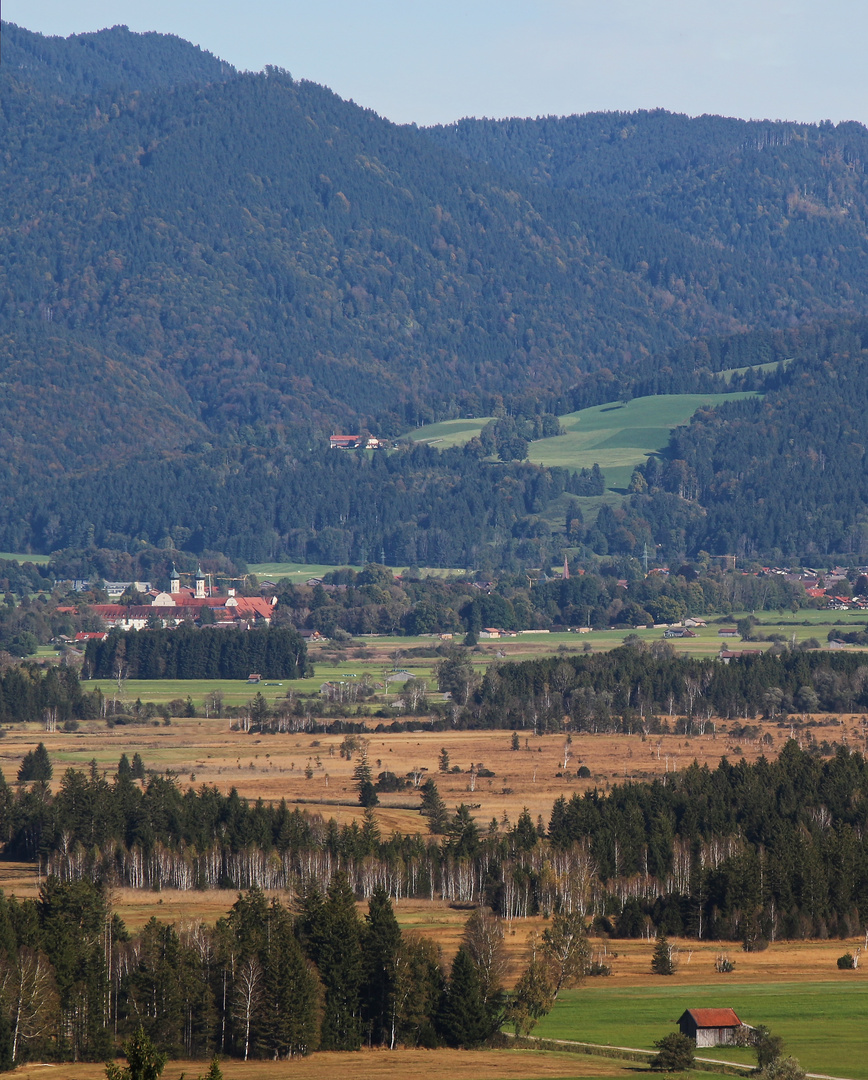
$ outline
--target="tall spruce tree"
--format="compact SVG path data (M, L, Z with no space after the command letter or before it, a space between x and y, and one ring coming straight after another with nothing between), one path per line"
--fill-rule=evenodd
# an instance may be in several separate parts
M355 906L354 896L345 871L339 871L332 880L324 903L315 906L304 922L304 931L310 934L309 942L310 954L317 966L324 989L321 1048L329 1050L353 1050L361 1048L362 1038L360 996L362 980L361 928Z
M397 958L401 943L401 932L389 898L383 886L378 886L369 900L369 908L362 936L363 976L362 996L363 1016L369 1039L372 1043L394 1047L396 1036L396 1000Z
M439 1016L439 1026L442 1037L451 1047L471 1048L481 1045L492 1033L491 1018L483 1000L477 969L466 947L461 945L452 964L449 982L446 988Z
M267 923L267 943L263 959L264 969L263 1015L261 1019L261 1043L267 1057L282 1059L309 1054L319 1046L319 1022L318 1011L320 992L319 979L304 956L294 930L290 913L275 899L269 909Z

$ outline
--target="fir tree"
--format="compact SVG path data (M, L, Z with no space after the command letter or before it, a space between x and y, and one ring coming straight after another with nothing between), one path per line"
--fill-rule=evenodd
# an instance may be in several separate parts
M675 974L675 964L672 954L672 948L665 934L661 930L657 936L651 962L652 972L658 975L670 976Z
M471 1048L481 1045L492 1032L490 1017L483 1000L477 970L467 949L462 945L455 956L439 1017L439 1025L442 1036L448 1045L454 1047Z
M423 816L427 817L430 831L435 834L441 834L446 831L448 824L448 812L445 804L439 793L435 781L429 777L421 787L421 806L420 811Z
M362 935L363 979L362 999L364 1003L363 1014L371 1043L386 1044L394 1048L396 1033L396 963L401 941L401 933L389 897L382 887L378 885L369 901L369 909Z
M362 1041L360 1009L360 994L362 979L361 929L356 911L354 896L345 872L340 870L333 878L324 903L312 907L313 922L310 944L312 958L317 965L324 988L324 1005L321 1048L331 1050L358 1050Z

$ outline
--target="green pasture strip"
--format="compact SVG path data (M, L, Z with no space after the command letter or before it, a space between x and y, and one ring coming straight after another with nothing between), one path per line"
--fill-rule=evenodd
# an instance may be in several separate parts
M44 565L49 563L50 557L46 555L28 554L4 552L0 552L0 559L8 561L16 561L19 563L29 562L36 565Z
M571 1039L594 1043L652 1049L654 1042L676 1028L678 1018L687 1008L732 1007L742 1021L753 1026L763 1024L784 1039L785 1052L797 1058L805 1070L861 1080L868 1080L868 1059L864 1052L866 1017L868 1013L868 985L857 971L833 975L828 982L741 984L724 977L710 985L662 986L649 976L649 987L616 988L588 987L562 994L551 1013L538 1024L535 1034L548 1039ZM726 1047L700 1049L701 1056L747 1063L755 1059L749 1051Z
M566 1045L564 1043L533 1037L527 1039L517 1040L523 1045L527 1044L536 1045L542 1052L564 1052L611 1060L630 1062L648 1063L651 1057L656 1051L643 1052L620 1048L609 1048L590 1043L576 1042ZM710 1076L745 1076L745 1070L724 1066L717 1066L704 1062L697 1062L695 1069L686 1071L680 1075L687 1078L699 1073L706 1079Z
M724 379L727 383L731 383L733 377L737 375L743 375L749 371L760 372L765 374L780 368L786 369L793 362L794 358L788 358L781 361L773 361L756 365L751 365L721 370L717 374Z
M401 437L414 442L422 442L441 448L448 448L465 444L475 437L479 436L483 429L494 417L481 417L449 420L421 427L406 433Z
M321 578L326 574L338 569L349 568L357 571L362 570L361 566L340 567L332 565L296 563L292 562L265 562L248 565L248 572L262 578L275 580L282 579L289 579L294 583L300 583L312 578Z
M304 582L311 578L321 578L326 574L339 569L351 569L357 572L362 570L363 566L346 564L340 566L320 564L310 564L287 562L268 562L248 565L248 572L260 578L277 581L287 579L296 584ZM439 568L427 567L418 569L423 577L446 577L467 574L467 570L463 568ZM402 574L409 568L405 566L393 566L389 568L395 576Z
M626 403L613 402L561 416L560 422L566 434L532 442L528 457L531 462L546 466L560 466L576 470L598 464L605 471L608 488L625 488L636 465L642 463L649 454L662 450L667 445L672 429L688 422L699 407L716 405L759 395L755 393L742 393L660 395L637 398Z

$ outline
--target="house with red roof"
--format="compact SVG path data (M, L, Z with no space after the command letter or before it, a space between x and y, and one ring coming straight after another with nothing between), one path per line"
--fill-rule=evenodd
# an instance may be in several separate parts
M722 1045L733 1045L736 1041L736 1032L743 1026L733 1009L728 1008L687 1009L679 1019L678 1023L681 1033L696 1041L697 1047L708 1047Z

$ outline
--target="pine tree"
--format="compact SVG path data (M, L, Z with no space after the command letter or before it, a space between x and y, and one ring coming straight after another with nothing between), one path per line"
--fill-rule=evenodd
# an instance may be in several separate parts
M362 741L359 759L353 771L353 777L357 786L359 802L364 807L372 807L380 804L372 778L372 773L368 757L368 749L367 742Z
M18 771L17 778L19 782L39 781L46 782L52 780L53 770L46 747L41 741L34 750L29 751L24 757Z
M448 812L445 804L439 793L433 778L428 778L421 788L421 804L420 811L423 816L427 817L430 831L435 834L445 833L448 825Z
M267 942L264 958L264 1002L262 1024L262 1044L268 1057L280 1059L309 1054L319 1046L319 1026L318 1013L320 990L319 981L314 970L305 958L293 929L291 915L276 899L269 908Z

